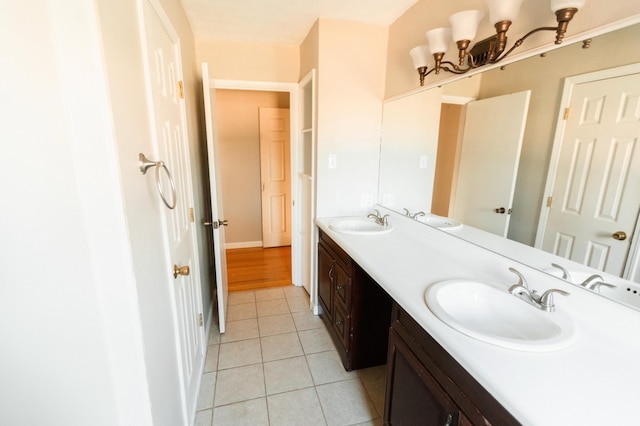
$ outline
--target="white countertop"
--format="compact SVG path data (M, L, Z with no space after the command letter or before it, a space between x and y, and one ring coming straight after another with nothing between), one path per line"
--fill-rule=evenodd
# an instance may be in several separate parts
M637 406L640 401L640 312L629 308L473 244L385 209L395 230L384 235L351 235L335 232L327 226L336 218L319 218L315 223L344 249L401 306L488 391L524 425L600 425L640 423ZM556 306L575 320L579 335L577 341L568 348L552 352L525 352L502 348L470 338L444 324L430 312L424 301L426 287L436 282L456 278L465 278L485 282L505 290L517 281L516 276L507 269L512 266L524 275L531 288L541 292L550 288L558 288L572 293L569 297L556 297Z

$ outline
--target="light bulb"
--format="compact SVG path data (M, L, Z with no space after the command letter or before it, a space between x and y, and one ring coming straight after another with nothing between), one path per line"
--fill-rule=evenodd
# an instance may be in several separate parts
M446 53L447 50L451 41L451 28L447 27L442 27L427 31L425 35L428 40L431 53Z
M423 67L427 67L428 63L431 58L430 50L428 45L420 45L411 49L409 52L413 61L414 67L417 69Z
M469 10L456 13L448 17L452 25L452 37L455 42L465 40L472 41L476 35L479 22L481 21L485 14L484 11L478 10Z

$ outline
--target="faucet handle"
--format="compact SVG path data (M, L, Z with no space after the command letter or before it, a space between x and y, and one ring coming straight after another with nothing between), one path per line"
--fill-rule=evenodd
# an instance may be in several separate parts
M555 263L551 263L551 266L556 268L560 270L562 273L562 279L566 280L571 281L571 276L567 269L560 265Z
M600 288L601 286L609 288L616 288L616 286L612 284L607 283L600 281L595 281L589 288L592 290L599 293Z
M526 281L524 277L520 272L515 269L510 267L509 270L511 272L517 275L519 279L518 283L514 284L515 285L511 287L521 286L528 289L528 286Z
M549 312L553 312L555 309L553 294L556 293L567 297L571 293L558 289L549 289L544 292L540 297L539 302L543 310Z

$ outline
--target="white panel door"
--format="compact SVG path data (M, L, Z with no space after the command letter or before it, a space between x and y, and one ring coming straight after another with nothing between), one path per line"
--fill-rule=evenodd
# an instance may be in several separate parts
M530 91L516 93L470 102L467 106L453 217L464 223L504 237L507 235L520 156L530 96Z
M622 276L640 205L640 73L579 84L574 87L569 105L570 111L561 144L558 167L542 246L544 250L618 276ZM615 239L613 235L620 231L628 236L624 239Z
M200 370L198 366L202 364L204 356L204 328L201 321L201 288L199 280L199 268L195 254L197 252L194 226L190 213L193 203L184 103L182 92L182 74L179 45L179 40L165 15L158 5L142 0L143 33L146 57L147 82L150 98L150 116L155 148L154 159L163 162L165 167L157 166L149 171L159 177L158 192L158 204L163 212L166 239L169 253L170 264L157 266L166 269L167 274L171 276L176 332L179 339L176 343L180 364L180 371L183 387L182 392L188 418L194 416ZM182 268L180 274L173 273L176 268ZM160 188L164 195L164 202L160 196ZM176 205L172 210L166 205Z
M226 317L228 294L228 284L225 246L224 227L227 221L223 219L222 191L221 187L220 170L217 163L219 160L217 156L218 148L218 137L213 121L215 117L215 100L212 96L215 92L210 83L207 63L202 63L203 92L207 146L210 187L210 197L212 217L213 247L215 262L216 294L217 301L219 328L220 333L224 333L226 329Z
M259 108L260 146L262 197L262 237L263 247L273 247L291 245L291 193L290 170L290 114L289 109L279 108Z

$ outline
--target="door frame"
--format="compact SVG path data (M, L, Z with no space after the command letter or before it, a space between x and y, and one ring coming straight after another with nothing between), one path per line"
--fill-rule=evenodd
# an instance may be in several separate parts
M550 207L547 206L546 200L552 194L559 165L559 160L566 124L564 117L565 108L569 103L576 85L594 81L619 77L627 75L640 73L640 64L631 64L609 69L572 76L564 79L563 89L558 111L552 148L547 177L542 200L534 247L541 250L549 214ZM622 278L634 281L640 282L640 231L640 216L634 228L634 234L627 257Z
M299 99L298 92L298 83L269 82L257 81L227 80L211 78L209 83L212 90L220 89L283 92L289 93L290 124L290 176L297 176L298 172L298 165L295 160L298 156ZM297 200L297 196L299 192L298 183L296 179L291 178L291 195L292 199L291 212L291 230L292 234L291 249L292 283L297 286L302 286L302 277L301 265L302 253L300 243L294 236L299 235L301 228L301 205Z

